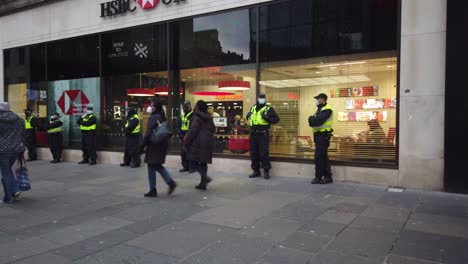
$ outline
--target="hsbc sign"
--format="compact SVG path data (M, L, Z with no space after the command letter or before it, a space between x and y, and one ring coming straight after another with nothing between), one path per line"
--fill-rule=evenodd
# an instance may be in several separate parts
M147 10L155 8L158 4L160 2L165 5L178 4L187 0L115 0L107 2L100 4L101 10L101 17L110 17L127 13L128 12L135 12L138 8L142 9Z

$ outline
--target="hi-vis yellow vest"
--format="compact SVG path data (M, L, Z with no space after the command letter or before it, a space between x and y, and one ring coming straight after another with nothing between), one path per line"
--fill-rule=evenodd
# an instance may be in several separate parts
M181 128L182 131L188 131L190 126L190 116L192 115L193 111L190 112L186 115L181 115L181 119L182 123Z
M52 128L47 130L47 133L51 134L54 133L58 133L62 132L62 126L54 128ZM54 123L54 121L50 121L50 124ZM60 121L59 119L58 121Z
M252 106L250 112L251 110L252 114L249 119L249 122L250 126L259 125L269 125L269 123L265 120L262 117L262 113L266 112L271 108L267 105L266 105L259 111L256 110L257 105L253 105L255 106Z
M25 129L33 129L32 124L31 126L31 122L34 117L34 116L31 115L29 118L25 119Z
M322 107L320 111L327 110L331 110L332 112L332 113L328 119L320 126L314 127L312 127L314 133L315 132L323 132L330 131L332 130L333 122L333 114L334 116L333 110L329 104L327 103L326 105ZM315 117L315 114L314 115Z
M136 134L140 132L140 120L137 114L136 114L129 119L131 120L136 119L138 120L138 124L131 133L132 134ZM125 125L125 127L126 129L129 125L129 121L128 119Z
M92 131L96 130L96 124L95 124L88 126L80 125L80 130L87 131ZM95 115L91 114L86 117L84 118L83 119L84 122L90 121L88 120Z

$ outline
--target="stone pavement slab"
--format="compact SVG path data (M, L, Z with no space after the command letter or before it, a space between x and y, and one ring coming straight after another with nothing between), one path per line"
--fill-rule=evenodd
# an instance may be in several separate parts
M260 261L256 262L256 264L305 264L312 263L308 261L314 256L309 253L296 250L283 247L275 247L270 251L265 255L264 255Z
M468 231L467 218L449 216L445 216L429 214L416 213L411 216L405 228L409 230L431 233L442 235L460 237L468 239Z
M256 237L274 241L279 242L285 240L289 235L293 233L300 228L302 224L298 222L280 218L272 217L264 217L255 222L250 225L245 226L240 230L241 234L252 238Z
M10 243L4 243L0 245L0 264L8 263L39 254L58 247L57 245L44 239L38 238L32 238L25 240L17 240Z

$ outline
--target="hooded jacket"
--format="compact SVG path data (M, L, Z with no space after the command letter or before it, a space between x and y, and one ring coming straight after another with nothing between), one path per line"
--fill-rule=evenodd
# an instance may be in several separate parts
M23 140L25 137L25 132L24 119L23 119L14 113L10 111L0 111L0 154L22 153L25 149Z
M207 112L197 111L192 114L191 122L189 130L184 138L184 147L187 151L188 156L188 160L196 161L206 163L212 163L212 155L214 147L214 140L215 126L212 119L211 115Z

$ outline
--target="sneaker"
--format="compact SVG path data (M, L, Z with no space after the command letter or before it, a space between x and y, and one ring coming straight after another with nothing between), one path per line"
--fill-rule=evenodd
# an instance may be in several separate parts
M262 176L261 175L260 171L256 170L258 171L255 171L247 177L249 177L250 178L254 178Z
M183 168L178 171L180 172L185 172L190 170L186 168L185 168Z
M143 195L145 196L143 197L157 197L157 192L156 190L152 190L147 193Z
M331 177L327 177L323 178L320 182L320 184L326 184L333 183L333 181Z
M90 162L87 160L83 160L77 163L80 164L86 164Z
M21 193L22 192L16 192L12 194L13 199L14 199L18 198Z
M174 180L169 186L168 193L168 195L171 195L175 190L177 186L177 184Z
M311 182L311 184L319 184L321 180L320 178L315 177Z
M121 163L120 166L123 167L128 166L131 164L125 163Z
M91 161L89 164L90 166L95 165L96 165L96 161Z

